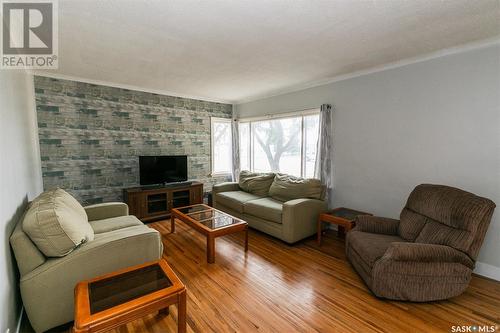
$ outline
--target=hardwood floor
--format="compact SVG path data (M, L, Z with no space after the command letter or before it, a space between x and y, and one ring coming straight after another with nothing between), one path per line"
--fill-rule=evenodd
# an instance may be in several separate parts
M179 222L175 234L171 234L168 220L148 224L161 232L164 246L164 257L187 287L187 315L188 332L450 332L452 325L491 325L500 327L500 283L474 275L469 289L462 295L447 301L427 303L414 303L380 300L373 296L345 259L342 241L331 234L325 237L322 247L329 254L319 251L313 239L291 246L253 230L249 231L249 252L243 252L243 235L233 235L216 239L216 264L206 264L205 238ZM142 332L176 332L177 308L171 307L170 316L152 315L116 329L113 333ZM68 331L67 327L58 330Z

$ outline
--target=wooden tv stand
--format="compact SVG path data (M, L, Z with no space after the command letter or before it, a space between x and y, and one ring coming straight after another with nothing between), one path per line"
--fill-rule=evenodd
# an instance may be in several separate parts
M130 214L134 215L142 221L146 222L170 217L170 213L172 208L198 204L203 202L203 183L193 181L189 184L177 184L161 186L147 187L148 186L128 188L123 190L123 194L124 202L128 204Z

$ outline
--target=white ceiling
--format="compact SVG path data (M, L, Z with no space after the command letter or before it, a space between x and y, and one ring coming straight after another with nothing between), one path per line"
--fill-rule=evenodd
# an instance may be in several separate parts
M50 73L71 78L170 94L230 102L240 102L327 80L334 77L395 62L482 39L495 38L500 35L500 0L375 0L371 1L341 0L328 1L314 0L238 0L154 0L59 0L59 70Z

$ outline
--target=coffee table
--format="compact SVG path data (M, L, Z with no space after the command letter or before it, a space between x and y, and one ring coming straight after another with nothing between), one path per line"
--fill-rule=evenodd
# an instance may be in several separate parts
M372 214L343 207L333 209L333 210L327 213L320 214L318 219L317 228L317 241L319 245L321 245L322 229L322 223L325 222L332 224L338 225L338 236L343 237L345 233L351 230L355 225L355 220L357 216L362 215L372 215Z
M177 304L178 312L178 332L182 333L186 332L186 288L164 260L160 260L124 269L96 278L78 283L75 289L75 316L73 332L77 333L86 332L104 332L157 311L164 314L169 314L168 307L173 304Z
M171 209L171 233L175 233L175 219L178 219L197 231L206 236L207 240L207 263L215 263L215 238L222 236L239 232L244 232L245 252L248 251L248 224L247 222L204 204L198 204L179 208Z

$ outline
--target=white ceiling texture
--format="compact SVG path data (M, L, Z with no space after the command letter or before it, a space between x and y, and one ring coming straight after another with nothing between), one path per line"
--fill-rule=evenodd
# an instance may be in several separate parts
M340 76L424 55L476 41L496 39L500 34L500 0L375 0L369 1L347 0L247 0L59 0L59 70L46 71L47 75L181 96L236 103L313 85Z

